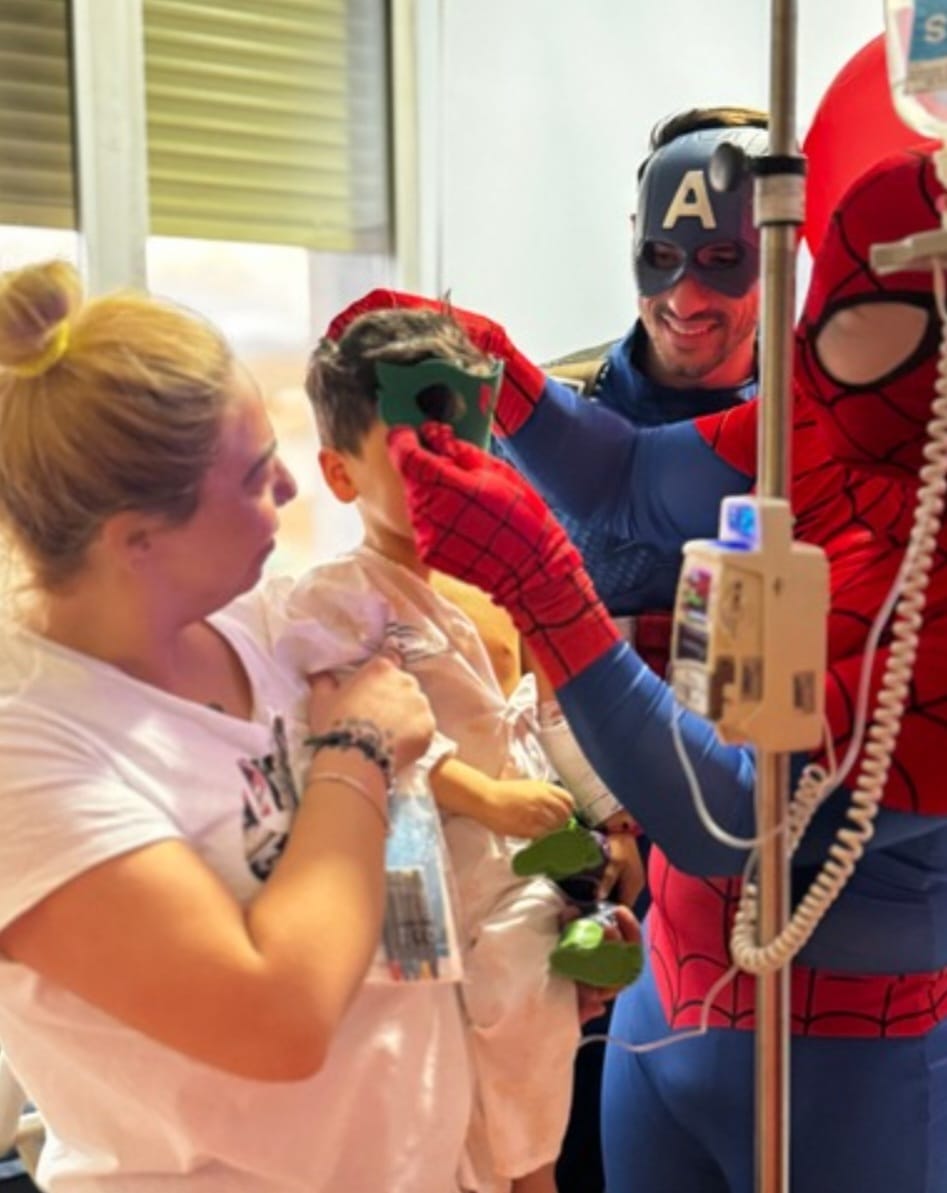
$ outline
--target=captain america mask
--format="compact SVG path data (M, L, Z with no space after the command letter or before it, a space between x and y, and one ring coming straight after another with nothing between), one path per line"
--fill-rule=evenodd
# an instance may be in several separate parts
M768 134L760 128L730 127L695 131L682 135L656 151L649 160L640 181L634 245L634 266L639 295L650 298L676 285L686 274L728 298L742 298L757 281L759 270L759 233L752 218L752 179L747 172L731 191L714 191L709 178L710 160L716 148L725 142L736 146L752 157L765 152Z

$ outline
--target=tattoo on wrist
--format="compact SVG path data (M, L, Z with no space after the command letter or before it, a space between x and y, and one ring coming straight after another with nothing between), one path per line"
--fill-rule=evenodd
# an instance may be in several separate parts
M381 730L373 721L347 718L333 724L326 732L309 736L304 743L311 748L314 754L324 749L333 748L344 750L354 749L381 770L387 788L391 788L393 777L393 754L391 746L391 732Z

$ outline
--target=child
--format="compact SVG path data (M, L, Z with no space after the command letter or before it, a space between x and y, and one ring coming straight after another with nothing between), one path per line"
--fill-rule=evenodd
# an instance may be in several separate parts
M516 846L507 837L537 837L566 822L573 802L554 778L534 734L535 691L529 676L508 701L499 686L483 643L469 618L435 590L415 551L400 477L387 456L387 426L379 414L377 363L410 365L428 359L454 362L463 373L489 375L496 366L474 349L453 320L436 313L379 312L353 325L337 344L325 340L313 355L307 383L322 443L319 461L330 489L341 502L358 501L365 528L364 545L352 554L313 569L287 593L285 610L290 621L303 622L318 608L320 631L309 658L299 654L301 635L284 626L277 648L308 668L355 664L393 636L435 710L439 729L456 744L456 756L439 761L430 773L456 882L465 978L462 993L476 1075L475 1109L468 1149L470 1168L462 1184L480 1193L555 1193L553 1170L568 1116L574 1051L580 1034L575 986L548 973L548 956L557 941L562 900L548 881L516 879L510 865ZM438 383L419 396L434 412L457 395Z

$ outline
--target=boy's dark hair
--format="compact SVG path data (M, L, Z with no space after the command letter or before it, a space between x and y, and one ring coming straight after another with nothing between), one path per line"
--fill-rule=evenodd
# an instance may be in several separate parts
M338 341L322 340L310 357L305 387L312 406L321 443L325 447L356 454L377 419L378 398L375 365L380 361L401 364L413 364L430 358L445 359L469 371L489 373L493 363L473 345L462 328L447 311L386 309L368 313L353 321Z
M639 166L637 176L640 182L649 161L654 153L678 138L690 133L711 129L757 127L765 130L769 125L769 117L765 111L753 108L730 106L692 108L668 116L657 122L651 131L649 139L649 152Z

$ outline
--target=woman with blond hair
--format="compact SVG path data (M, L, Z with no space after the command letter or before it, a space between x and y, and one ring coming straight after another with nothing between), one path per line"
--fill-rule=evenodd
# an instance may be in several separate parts
M258 392L215 329L173 305L130 292L84 302L74 270L53 262L0 278L0 523L27 576L0 642L0 1043L42 1113L49 1131L37 1179L51 1193L293 1193L444 1193L451 1188L468 1116L466 1061L454 990L437 984L409 990L363 984L379 936L384 897L384 847L390 775L425 751L434 726L414 681L389 661L378 658L340 685L315 682L306 725L286 715L300 696L300 680L279 670L227 603L255 585L274 542L280 507L295 494Z

